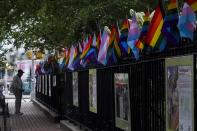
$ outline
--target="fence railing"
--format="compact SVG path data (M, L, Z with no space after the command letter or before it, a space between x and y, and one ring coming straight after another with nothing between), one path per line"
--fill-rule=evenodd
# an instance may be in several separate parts
M62 116L61 118L69 119L69 118L78 122L79 122L93 130L118 131L124 130L118 127L117 128L116 118L117 112L116 107L117 103L116 103L114 79L114 74L119 73L124 73L128 74L129 102L129 126L130 130L147 131L162 131L166 130L166 114L165 83L165 58L176 56L189 55L194 55L194 68L195 66L194 75L194 110L196 110L196 62L197 42L192 43L182 43L177 47L173 47L161 53L153 53L143 57L140 61L135 61L129 58L116 65L114 65L103 67L96 67L96 83L97 91L96 95L97 101L97 111L96 113L89 110L90 103L89 90L89 69L81 69L74 72L78 72L77 83L78 81L78 104L77 106L73 104L75 98L73 98L73 72L67 71L62 74L53 74L41 75L37 77L36 98L41 102L50 108L57 112ZM195 113L195 120L197 118Z

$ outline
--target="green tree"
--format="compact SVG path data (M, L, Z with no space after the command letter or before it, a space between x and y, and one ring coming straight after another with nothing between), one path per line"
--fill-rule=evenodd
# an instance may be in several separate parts
M131 0L91 0L27 0L0 0L0 42L5 44L12 43L17 47L23 45L26 49L30 48L49 49L53 49L58 47L62 47L69 46L81 40L93 32L97 32L101 29L106 25L109 26L116 23L117 21L122 22L120 21L126 18L130 18L129 10L133 9L136 11L145 11L149 7L151 12L156 6L156 2L151 2L147 0L142 1L136 0L131 1Z

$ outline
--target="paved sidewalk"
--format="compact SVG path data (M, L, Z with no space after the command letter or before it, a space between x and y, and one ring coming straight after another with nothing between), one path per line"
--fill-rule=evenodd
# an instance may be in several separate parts
M9 103L10 116L8 119L8 126L10 126L12 130L13 131L61 131L60 128L59 124L57 124L48 119L48 117L37 107L28 99L23 99L22 101L22 105L21 112L25 113L21 116L18 116L13 114L14 112L14 99L8 99L5 101Z

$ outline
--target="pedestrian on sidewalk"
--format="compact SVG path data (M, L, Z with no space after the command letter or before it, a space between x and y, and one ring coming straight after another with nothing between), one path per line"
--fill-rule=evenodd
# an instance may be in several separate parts
M24 114L20 112L21 104L22 96L22 92L24 91L22 87L23 85L21 78L24 72L22 71L24 70L19 69L17 75L14 76L13 79L10 89L11 89L15 96L15 113L16 115L20 115Z

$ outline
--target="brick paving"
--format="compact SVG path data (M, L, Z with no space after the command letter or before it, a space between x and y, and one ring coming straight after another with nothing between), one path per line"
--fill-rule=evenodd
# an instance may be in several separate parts
M5 101L9 103L9 110L11 115L10 116L8 119L8 125L11 129L11 131L61 131L60 128L59 124L57 124L53 122L36 106L28 99L22 100L21 112L25 113L21 116L18 116L13 114L14 112L14 99L8 99Z

